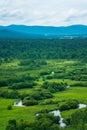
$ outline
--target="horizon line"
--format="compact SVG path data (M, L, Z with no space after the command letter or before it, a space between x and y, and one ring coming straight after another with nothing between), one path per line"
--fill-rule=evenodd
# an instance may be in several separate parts
M87 24L76 24L64 25L59 25L61 26L57 25L59 26L55 25L34 25L22 24L10 24L6 25L0 25L0 26L4 27L13 26L23 26L36 27L63 27L76 26L87 26Z

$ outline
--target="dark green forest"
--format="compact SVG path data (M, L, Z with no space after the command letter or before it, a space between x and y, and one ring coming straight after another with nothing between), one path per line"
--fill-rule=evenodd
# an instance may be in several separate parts
M7 61L8 61L14 58L19 59L26 59L24 58L29 59L27 58L32 59L85 59L86 61L87 57L87 54L86 56L87 50L87 39L30 39L26 40L0 40L0 60L1 60L0 62L4 60Z

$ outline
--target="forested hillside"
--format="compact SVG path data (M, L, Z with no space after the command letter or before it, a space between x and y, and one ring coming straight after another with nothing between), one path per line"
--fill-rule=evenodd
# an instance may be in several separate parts
M14 25L4 26L0 26L0 38L4 39L7 38L11 39L11 38L15 39L19 39L17 38L21 39L34 38L32 39L37 38L55 38L53 39L58 38L68 38L66 37L71 38L69 37L78 38L87 38L87 27L86 25L82 25L76 24L78 25L64 26L34 26L18 25Z
M86 61L87 57L87 54L86 56L87 50L87 39L49 39L51 40L47 39L29 39L27 40L0 40L0 59L1 61L5 60L9 60L8 61L12 59L12 58L21 59L29 59L27 58L32 59L85 59Z

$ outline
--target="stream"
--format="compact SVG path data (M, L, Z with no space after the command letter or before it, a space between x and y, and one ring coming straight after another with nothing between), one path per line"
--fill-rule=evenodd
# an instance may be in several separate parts
M60 127L66 127L66 125L63 121L63 117L62 119L61 114L60 110L57 110L50 112L54 114L54 116L59 116L60 118L60 119L59 123Z
M14 106L24 106L22 102L22 100L16 102L14 102Z
M65 126L66 128L66 125L63 121L63 119L61 115L61 111L59 110L55 110L49 113L53 113L55 117L56 116L59 116L60 118L59 123L60 127L64 128ZM22 104L22 100L19 101L15 102L14 101L14 106L24 107L23 102ZM85 104L78 104L78 109L81 109L87 107L87 105ZM39 114L36 114L37 117Z
M84 108L87 106L86 104L79 104L78 107L79 109Z
M61 111L59 110L53 110L55 111L50 112L54 114L54 116L59 116L60 118L60 122L59 120L60 127L64 128L65 126L66 128L66 125L63 121L63 119L61 115ZM85 104L78 104L78 109L81 109L87 107L87 105Z

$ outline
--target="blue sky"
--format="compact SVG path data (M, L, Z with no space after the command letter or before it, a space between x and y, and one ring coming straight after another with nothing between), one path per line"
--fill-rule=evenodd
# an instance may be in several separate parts
M0 25L20 24L31 25L37 25L54 26L65 26L73 24L83 24L87 25L87 0L0 0Z

